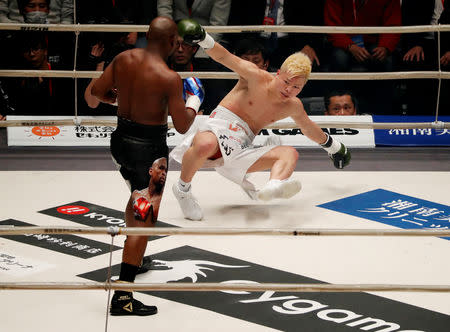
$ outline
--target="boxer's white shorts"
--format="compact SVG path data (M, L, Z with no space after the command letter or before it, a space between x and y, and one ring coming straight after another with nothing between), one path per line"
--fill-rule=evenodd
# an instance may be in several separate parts
M224 107L219 105L204 122L195 127L191 127L181 144L174 148L170 154L171 158L180 163L186 150L190 147L193 139L197 132L211 131L217 138L222 156L221 158L214 160L207 160L201 168L214 168L219 174L242 186L243 181L248 169L261 157L276 146L271 145L267 146L255 146L252 144L255 136L246 123L234 113Z

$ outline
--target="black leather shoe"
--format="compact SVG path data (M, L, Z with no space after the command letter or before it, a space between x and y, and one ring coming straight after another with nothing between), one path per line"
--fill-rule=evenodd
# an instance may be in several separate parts
M141 316L145 316L152 315L157 313L157 306L149 306L145 305L141 302L133 298L132 293L129 293L124 295L120 295L114 294L111 303L110 310L110 314L114 316L128 316L132 315Z

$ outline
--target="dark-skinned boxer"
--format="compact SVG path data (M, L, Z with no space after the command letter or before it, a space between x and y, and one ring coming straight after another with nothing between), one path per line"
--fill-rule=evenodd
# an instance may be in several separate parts
M137 49L128 50L117 55L92 87L92 92L100 101L108 103L118 102L118 125L111 138L111 152L114 160L118 165L120 173L130 187L131 193L125 212L126 227L153 227L157 220L159 203L147 194L136 197L136 192L152 193L148 188L152 166L155 160L165 160L159 164L167 168L168 148L166 141L168 115L172 116L172 121L176 130L181 133L186 133L197 114L192 108L186 108L183 98L183 84L179 75L167 66L168 57L174 52L178 39L177 26L171 19L164 17L157 17L150 24L147 34L147 49ZM124 246L120 274L118 282L133 282L144 255L148 240L148 236L127 236ZM113 315L134 315L145 316L155 314L158 309L154 306L147 306L134 298L131 291L115 291L109 312Z

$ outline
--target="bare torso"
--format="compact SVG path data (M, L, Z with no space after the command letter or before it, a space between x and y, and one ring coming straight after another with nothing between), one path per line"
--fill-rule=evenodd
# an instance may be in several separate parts
M297 98L282 101L279 96L275 96L276 91L270 88L270 83L274 78L269 72L261 71L259 79L252 83L250 83L241 77L234 88L225 96L220 105L225 107L237 115L247 123L252 131L256 134L267 125L290 116L293 111L300 111L300 100Z
M161 57L155 54L150 53L143 49L133 49L122 53L116 57L114 64L114 82L117 89L118 97L118 116L131 120L138 123L149 125L158 125L167 123L168 110L167 109L168 91L174 87L171 81L176 73L169 69Z

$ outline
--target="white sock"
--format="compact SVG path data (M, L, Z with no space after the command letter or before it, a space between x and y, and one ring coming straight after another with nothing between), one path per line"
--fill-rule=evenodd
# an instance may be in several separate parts
M178 187L180 190L184 192L188 192L189 191L191 186L191 182L185 182L181 180L181 177L178 182Z

